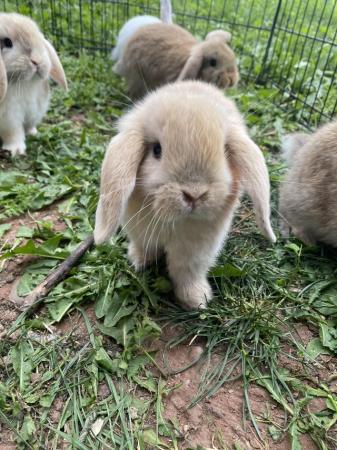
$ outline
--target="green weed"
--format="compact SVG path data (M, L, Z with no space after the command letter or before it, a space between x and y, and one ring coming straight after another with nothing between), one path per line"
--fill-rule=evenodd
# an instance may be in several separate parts
M32 317L22 313L0 343L0 419L13 433L18 448L60 448L63 444L78 449L106 448L123 449L178 449L181 431L164 419L163 400L169 392L163 372L161 377L154 377L149 370L155 355L147 350L148 341L159 337L163 322L179 326L179 331L168 347L198 339L204 345L202 382L192 405L215 394L222 385L237 379L242 380L245 402L244 417L251 420L259 437L261 418L255 416L250 404L249 387L254 383L260 384L283 409L288 419L281 430L270 423L269 431L272 439L279 440L285 432L289 433L294 450L300 448L299 433L309 433L321 449L333 448L336 443L337 398L330 388L328 379L319 384L309 376L312 365L317 363L320 354L334 355L337 350L336 283L335 251L325 248L309 248L294 240L287 242L281 239L273 246L268 245L257 231L248 202L244 201L227 244L210 276L216 297L206 311L187 313L172 305L172 291L163 266L153 267L140 276L131 269L125 258L126 244L123 236L117 236L111 244L92 249L61 283L45 298L45 307ZM62 55L71 90L66 94L55 89L50 110L36 137L29 137L27 158L0 161L0 219L1 257L4 261L19 255L32 255L40 257L27 268L18 285L18 295L27 295L59 261L64 259L92 230L97 199L100 166L107 143L114 133L114 123L129 105L121 80L112 74L109 60L82 53L76 57ZM280 138L284 133L298 128L296 121L301 109L291 99L280 107L276 88L242 83L239 89L229 93L236 101L245 117L254 139L266 153L272 182L273 220L277 229L277 191L284 169L278 155ZM51 222L39 221L34 228L20 227L13 245L7 242L6 233L11 227L10 219L54 204L66 228L56 232ZM74 328L62 335L53 326L76 311L81 315L86 331L80 342ZM79 24L67 34L67 21L63 18L64 37L58 39L69 48L77 37L83 48L86 43ZM295 375L278 360L287 345L293 349L293 358L300 363L302 371ZM296 330L300 323L306 323L316 330L314 339L305 346ZM311 413L307 406L313 398L324 398L326 407L319 412ZM91 32L98 43L113 41L113 32L100 36L98 28ZM98 326L92 324L85 310L94 301ZM205 22L190 23L189 27L202 36ZM85 8L84 21L89 24L91 11ZM248 68L251 61L242 55L243 68ZM209 2L200 2L200 11L205 12ZM21 12L40 12L32 5ZM218 355L217 363L212 362L214 353Z

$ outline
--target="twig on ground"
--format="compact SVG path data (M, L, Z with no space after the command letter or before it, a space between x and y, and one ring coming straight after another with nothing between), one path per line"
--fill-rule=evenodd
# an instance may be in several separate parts
M94 242L94 238L91 234L87 239L82 242L66 260L65 260L44 279L28 296L22 298L17 295L16 289L18 282L13 290L16 292L11 292L12 301L17 304L18 309L22 311L22 313L17 319L11 328L0 333L0 340L12 334L15 330L19 328L23 318L33 313L52 289L61 281L65 278L70 271L93 244Z
M93 235L91 235L79 245L69 257L65 260L54 270L46 277L44 281L37 286L29 295L25 297L23 303L19 306L20 310L25 311L28 309L38 305L41 299L45 297L58 283L64 279L69 272L86 252L94 243L94 239Z

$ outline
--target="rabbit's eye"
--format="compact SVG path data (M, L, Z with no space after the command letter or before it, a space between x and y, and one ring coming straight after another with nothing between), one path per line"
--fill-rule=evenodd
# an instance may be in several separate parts
M156 159L160 159L161 157L162 150L161 146L159 142L157 142L153 144L152 149L153 155Z
M11 48L13 47L13 43L11 39L9 38L4 38L3 41L3 47L7 48Z
M210 58L209 63L210 66L215 67L217 64L217 59L215 58Z

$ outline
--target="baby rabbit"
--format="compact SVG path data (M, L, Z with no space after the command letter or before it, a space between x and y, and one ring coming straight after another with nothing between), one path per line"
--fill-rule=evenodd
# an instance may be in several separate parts
M239 77L238 70L234 53L227 44L231 38L231 33L219 30L210 32L206 37L205 41L199 43L188 31L174 24L158 23L141 27L127 40L124 50L120 58L114 67L115 72L125 78L128 85L130 96L134 99L144 96L147 92L164 84L178 80L191 79L198 79L212 83L221 88L234 86L238 81Z
M313 245L318 241L337 247L337 120L320 128L312 135L297 133L288 136L283 147L289 165L289 169L285 179L280 188L279 210L282 218L281 231L286 238L292 230L294 235L308 245Z
M199 81L184 81L164 86L148 96L121 119L118 126L119 132L110 142L102 167L100 194L96 215L94 234L96 245L110 239L121 223L130 240L128 255L135 268L140 270L164 253L167 259L169 274L173 282L176 295L186 308L204 307L212 297L211 288L207 280L207 272L221 249L230 227L241 192L247 192L253 201L258 225L263 234L273 242L275 237L270 224L269 189L268 173L262 153L248 135L243 119L232 101L224 97L217 88Z
M67 83L63 68L54 48L45 38L37 26L30 18L14 13L0 13L0 136L2 140L2 148L11 152L12 156L25 153L26 148L25 139L26 134L33 134L37 133L36 126L42 119L48 108L50 94L48 78L50 77L67 90Z

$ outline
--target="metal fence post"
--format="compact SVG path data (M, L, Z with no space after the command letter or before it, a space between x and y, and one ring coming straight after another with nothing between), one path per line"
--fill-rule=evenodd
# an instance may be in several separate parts
M275 30L282 4L282 0L279 0L277 6L269 36L262 62L261 66L261 70L256 80L257 83L262 83L263 81L263 77L266 71L266 68L271 48L271 45L275 34Z

